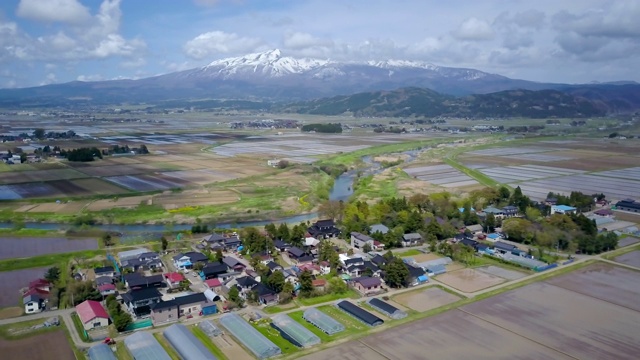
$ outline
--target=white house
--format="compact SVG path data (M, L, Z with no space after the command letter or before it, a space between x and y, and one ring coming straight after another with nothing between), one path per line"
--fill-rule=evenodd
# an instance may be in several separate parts
M92 329L105 327L109 325L109 315L100 302L91 300L86 300L75 307L77 313L82 323L85 330L90 330Z
M578 210L574 207L563 205L552 205L550 213L553 214L571 214L576 212Z
M267 161L268 166L276 167L279 166L281 160L277 159L272 159Z
M45 305L43 298L36 294L32 294L24 297L23 302L25 309L25 314L31 314L35 313L40 312L44 309Z

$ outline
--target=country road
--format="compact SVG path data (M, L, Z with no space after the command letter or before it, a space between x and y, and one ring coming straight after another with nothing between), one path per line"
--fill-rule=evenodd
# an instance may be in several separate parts
M529 281L538 277L565 269L569 266L586 262L590 260L596 260L635 270L640 270L640 269L626 264L619 263L602 258L608 253L603 253L598 255L590 256L585 255L566 266L561 266L541 272L532 274L518 279L509 281L471 293L464 292L442 283L432 277L428 283L409 288L395 289L389 291L383 294L377 295L374 297L391 296L412 291L421 288L437 285L457 294L464 298L473 298L486 293L494 291L523 282ZM47 311L41 313L0 320L0 325L4 325L37 319L46 319L51 317L58 316L64 321L70 333L76 347L83 350L100 342L98 341L92 343L84 342L80 337L75 328L71 315L75 309L65 309L63 310ZM282 314L286 314L297 311L305 310L309 308L333 304L335 300L307 306L301 306L279 312ZM256 312L262 313L260 307L248 306L235 312L241 315ZM203 320L203 317L195 317L191 319L186 319L180 322L185 325L193 325ZM155 333L164 331L165 327L145 329L145 331ZM124 334L115 338L116 341L121 341L130 334ZM220 313L215 315L206 317L206 319L212 319L219 318L222 314ZM632 244L615 250L618 250L628 247L636 246Z

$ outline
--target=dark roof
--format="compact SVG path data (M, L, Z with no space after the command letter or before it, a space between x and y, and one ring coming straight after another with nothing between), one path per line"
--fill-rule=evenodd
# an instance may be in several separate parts
M205 293L198 293L194 294L188 295L174 298L173 300L178 306L182 306L199 302L202 302L207 300L205 295L203 294Z
M205 236L205 241L210 242L219 242L225 239L225 236L222 234L216 233L214 233L210 235L206 237Z
M509 205L502 208L502 210L506 212L515 211L519 210L518 209L517 207L512 205Z
M98 276L95 280L96 285L109 284L113 283L113 278L108 276Z
M356 258L351 258L344 260L345 267L346 266L357 264L365 262L363 258L355 257Z
M507 251L511 251L517 248L516 246L504 242L498 241L496 241L493 245L493 247L498 249Z
M259 296L260 296L272 295L276 293L274 291L263 284L261 283L259 283L251 290L257 292Z
M298 258L304 255L304 251L301 249L297 247L291 247L286 251L294 257Z
M376 254L372 259L371 257L371 262L372 262L379 266L383 265L386 263L386 259L382 256L378 254Z
M370 305L371 305L380 309L389 314L393 314L397 311L401 311L399 309L393 306L388 303L377 298L371 298L369 301Z
M112 272L114 272L114 267L112 266L107 266L103 267L97 267L94 269L94 273L97 275L98 274Z
M338 307L343 310L364 322L365 323L371 326L375 326L383 324L384 322L383 320L369 312L359 307L348 301L344 300L337 304Z
M464 238L458 243L465 245L475 248L478 244L478 241L473 240L468 238Z
M206 261L208 261L208 257L204 254L199 252L193 251L189 251L191 252L186 252L184 255L188 256L190 258L191 262Z
M635 209L640 209L640 202L638 202L632 199L627 199L619 201L616 203L616 207L625 207Z
M288 247L292 246L284 241L280 240L275 240L274 242L274 246L279 249L282 249Z
M405 265L409 271L410 276L416 278L425 274L425 271L420 267L416 267L406 264Z
M335 224L334 220L330 219L326 219L324 220L320 220L316 221L315 225L319 227L335 227Z
M229 256L225 256L222 260L222 262L228 266L230 268L236 267L236 266L240 265L244 267L246 267L244 264L237 259L233 257Z
M379 271L380 269L377 265L370 261L365 261L363 266L366 268L370 269L374 272Z
M282 266L275 262L273 261L271 261L266 264L266 265L270 270L274 270L280 268L282 268Z
M382 284L381 280L379 278L371 277L358 277L360 278L355 278L351 280L354 282L360 283L363 287L369 287L378 286Z
M150 309L153 311L169 308L176 307L178 307L178 305L175 301L171 300L169 301L161 301L157 303L150 305Z
M124 274L124 278L127 283L129 287L150 286L161 284L164 280L162 275L144 276L138 273Z
M142 289L132 290L122 295L123 300L126 302L132 302L150 299L156 298L160 298L161 296L160 292L155 288L144 288Z
M258 282L253 279L254 278L248 276L244 276L236 279L237 284L245 288L251 288L258 284Z
M305 262L312 261L316 258L314 256L310 255L303 255L297 259L299 263L300 262Z
M218 274L227 272L228 268L226 264L218 262L214 262L216 263L210 263L205 266L202 270L202 273L206 275L214 274Z
M231 236L233 237L225 238L224 240L224 244L227 246L233 245L241 243L241 240L236 236Z

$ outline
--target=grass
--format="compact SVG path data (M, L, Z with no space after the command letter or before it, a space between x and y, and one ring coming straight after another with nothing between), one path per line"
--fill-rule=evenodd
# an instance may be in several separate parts
M424 254L416 249L408 249L410 250L394 253L395 256L406 257L419 255L422 254Z
M518 265L501 262L496 259L492 258L488 256L474 256L473 261L472 268L487 266L491 265L507 269L517 271L528 275L536 273L535 272L527 268Z
M274 305L265 307L262 311L268 314L274 314L289 310L291 310L299 307L298 304L292 302L292 303L287 304L279 306L278 305Z
M117 359L120 360L134 360L133 358L126 348L123 341L121 341L116 343L116 350L115 354Z
M299 303L304 306L309 306L341 299L349 298L354 299L360 298L360 296L355 290L351 289L344 293L340 294L336 293L332 293L310 298L300 298L296 300Z
M602 257L608 260L613 260L617 257L634 251L640 251L640 244L635 244L637 245L634 245L615 250L606 254Z
M14 340L24 338L43 333L54 331L60 328L60 326L47 327L43 327L36 330L27 330L33 326L42 324L48 319L44 318L45 319L36 319L28 321L22 322L3 325L0 326L0 337L4 339L10 340ZM17 334L14 332L26 330ZM62 327L63 325L62 320L60 319Z
M263 322L259 324L252 323L251 325L263 335L279 347L284 355L294 353L299 351L301 349L296 346L284 338L277 329L271 327L270 323Z
M479 171L467 167L458 162L454 158L446 157L442 160L447 164L477 181L481 184L490 187L498 187L502 184L485 175Z
M339 309L333 305L324 305L317 308L321 311L332 317L341 323L345 326L345 331L338 333L343 337L350 336L355 334L359 334L368 332L371 328L363 323L344 312Z
M83 325L77 313L73 313L71 316L72 319L74 324L75 330L79 336L83 341L84 342L90 342L86 332L84 329ZM68 330L71 331L71 329Z
M28 228L15 229L9 228L0 228L0 235L5 236L28 237L45 237L54 235L58 235L60 234L59 230L36 229Z
M17 317L21 316L24 312L23 307L18 306L14 306L12 307L8 307L0 309L0 320L5 319Z
M89 250L83 251L57 254L43 255L24 258L0 260L0 272L18 270L32 268L43 267L61 264L62 263L66 264L70 260L76 258L92 258L98 255L105 255L105 250Z
M190 329L196 338L199 339L210 352L215 355L216 358L222 360L228 360L227 356L217 347L213 343L209 337L202 330L195 326L191 326Z
M173 347L171 346L163 335L159 333L155 333L154 336L162 346L172 360L181 360L180 356L177 353Z
M314 334L319 337L323 344L324 343L329 342L339 338L341 333L338 333L333 335L329 335L325 333L315 326L305 320L303 317L304 312L302 311L296 311L288 314L292 319L299 323Z

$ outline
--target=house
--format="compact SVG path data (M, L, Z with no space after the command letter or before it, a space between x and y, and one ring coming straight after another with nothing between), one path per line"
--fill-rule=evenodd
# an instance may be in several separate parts
M139 317L149 315L150 313L150 306L161 301L162 294L155 288L151 287L149 288L145 288L132 290L122 295L123 302L130 312Z
M557 204L558 199L554 197L549 197L545 199L544 203L548 206L552 206Z
M516 247L518 246L513 245L500 241L496 241L493 245L494 251L504 254L507 253L512 253L513 251L520 250Z
M278 251L283 252L287 251L291 246L291 245L281 240L275 240L274 242L274 246Z
M236 278L235 281L239 288L241 294L245 295L250 291L256 286L258 285L258 282L251 277L247 276L244 277Z
M377 266L380 267L384 266L387 262L385 258L381 255L380 254L376 254L369 260Z
M29 289L35 289L49 293L50 292L52 288L52 284L48 281L44 279L37 279L35 280L30 282L29 285Z
M213 262L208 264L201 270L200 275L201 279L204 280L215 278L222 274L227 272L229 268L225 263L219 262Z
M226 256L222 259L222 263L226 264L228 268L234 270L232 271L242 272L246 267L247 266L234 257L230 256Z
M636 201L632 199L627 199L619 201L615 204L615 209L618 210L632 212L640 212L640 202Z
M324 291L326 287L327 283L328 282L324 279L314 279L316 280L312 280L312 285L315 290Z
M593 212L596 215L604 217L609 217L613 215L615 213L611 210L602 208L604 209L600 209Z
M355 248L362 249L366 246L368 245L370 251L374 249L374 239L367 235L359 233L360 232L351 232L351 246Z
M472 234L481 234L483 231L483 226L479 224L474 224L476 225L472 225L466 226L466 230L467 230Z
M320 241L314 237L310 236L306 236L305 239L305 247L308 249L316 248L320 243Z
M576 212L577 208L565 205L552 205L550 213L551 215L556 214L572 214Z
M315 259L316 258L312 255L303 255L297 259L297 264L308 264L312 263Z
M325 220L320 220L316 221L316 222L306 230L310 233L309 234L317 239L324 239L337 236L340 234L340 230L335 226L335 222L331 219L327 219Z
M409 234L404 234L402 238L401 243L403 247L414 246L416 246L422 243L422 236L418 233L407 233Z
M191 269L197 263L205 263L208 261L208 257L202 253L193 251L185 253L181 253L173 257L174 266L180 270Z
M115 295L116 293L116 287L115 285L111 283L107 283L107 284L98 285L97 288L101 295L104 297L111 295Z
M382 224L375 224L370 227L370 233L373 234L377 232L378 232L384 235L388 233L389 229L388 227Z
M121 260L121 266L123 270L128 269L136 273L139 269L146 270L161 269L163 266L162 262L158 254L154 252L144 252L128 258L124 260Z
M107 312L100 302L91 300L86 300L75 307L76 312L80 320L83 325L84 330L90 330L105 327L109 325L109 316Z
M159 274L160 275L145 276L140 273L133 272L135 273L126 274L123 276L125 284L128 288L132 289L137 288L160 287L165 286L163 275Z
M428 278L424 269L420 267L416 267L405 263L405 265L409 272L408 284L406 285L413 286L414 286L428 282Z
M37 293L27 294L23 297L23 303L25 310L25 314L31 314L35 313L40 312L45 309L45 298Z
M496 233L490 233L492 234L488 234L486 238L488 241L493 242L497 241L503 237L500 234Z
M495 218L504 218L505 216L504 210L493 207L491 207L491 206L484 209L483 212L485 215L489 214L493 214Z
M330 263L327 261L322 261L319 263L320 269L320 271L322 275L326 275L330 273L331 271Z
M277 303L279 300L279 295L262 283L258 283L251 291L257 292L259 303L263 305L268 305Z
M152 321L154 326L156 326L176 321L178 321L179 316L178 309L178 305L175 301L171 300L169 301L161 301L150 306L150 313Z
M296 273L300 273L301 272L306 271L310 272L313 276L317 276L321 274L320 266L316 264L314 264L310 262L303 262L305 263L300 263L293 267L292 268Z
M112 277L100 276L102 277L97 277L94 281L97 286L99 286L105 284L113 284L114 279Z
M109 277L114 277L116 274L113 266L106 266L104 267L98 267L94 268L94 272L96 277L100 277L104 276Z
M245 270L246 275L252 278L257 282L261 282L261 278L260 274L257 271L249 269L247 270Z
M280 164L281 160L279 159L272 159L267 161L268 166L274 167L278 167Z
M305 255L305 251L297 247L292 247L287 250L287 254L292 260L297 261L298 259L299 258Z
M203 238L203 243L208 246L212 249L216 250L221 249L229 251L234 251L238 249L238 247L242 245L240 238L236 234L229 236L224 235L216 233L210 235Z
M277 263L273 261L268 262L266 265L269 269L271 272L276 271L282 271L283 269L283 267Z
M380 278L372 277L358 277L356 278L352 278L351 281L353 288L360 292L364 296L368 296L380 293L384 290L382 286L382 282Z
M479 243L478 241L472 239L466 238L460 241L459 240L459 244L469 246L475 250L476 250Z
M178 306L178 310L179 316L187 316L192 315L199 314L206 305L209 302L203 293L196 293L190 295L182 296L174 298L173 300Z
M517 216L518 214L518 209L517 207L512 205L509 205L502 208L504 215L504 216L509 217Z
M204 281L205 286L209 289L211 289L217 293L219 293L221 291L222 287L222 282L217 278L212 278L214 279L209 279Z
M345 267L348 267L354 265L364 265L364 258L355 256L351 258L348 258L342 260L342 261Z
M179 287L181 282L185 280L185 278L183 274L175 272L170 272L172 273L167 273L163 274L163 276L166 282L170 288L175 288Z

